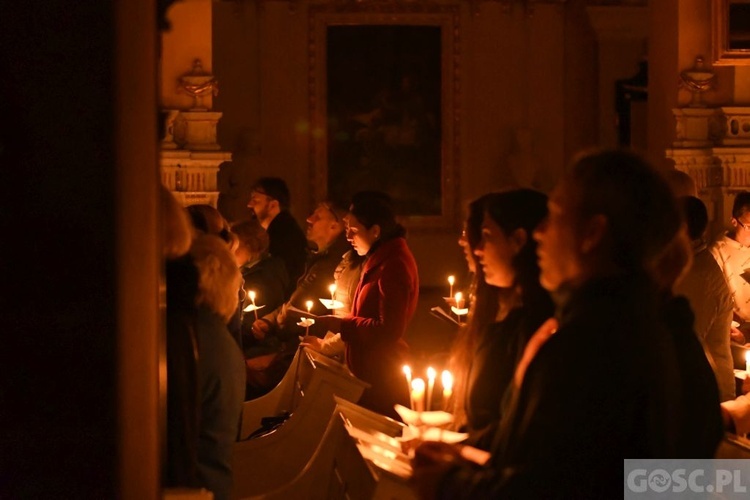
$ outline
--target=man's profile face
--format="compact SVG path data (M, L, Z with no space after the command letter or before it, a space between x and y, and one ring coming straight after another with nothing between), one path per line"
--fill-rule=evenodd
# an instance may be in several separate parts
M581 245L578 240L576 228L576 215L571 190L563 184L559 184L552 193L548 201L549 216L535 229L533 236L537 243L537 255L540 268L540 283L546 290L553 292L559 289L562 285L579 281L583 276L583 262L584 256L580 249Z
M325 204L321 203L316 208L312 214L306 219L307 225L306 236L307 240L314 242L320 248L327 245L344 230L342 223L337 220L334 214Z
M259 221L263 221L269 217L269 205L272 199L270 196L258 191L252 191L247 207L252 209L256 217Z
M750 212L745 211L737 218L732 218L731 222L735 230L735 238L742 246L750 246Z

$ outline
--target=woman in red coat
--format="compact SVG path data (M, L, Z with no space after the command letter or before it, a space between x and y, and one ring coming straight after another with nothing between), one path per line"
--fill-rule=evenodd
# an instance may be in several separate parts
M419 283L416 262L405 241L405 229L396 222L390 198L381 192L359 192L353 197L349 215L346 219L348 240L357 253L366 258L354 297L351 315L344 317L324 316L315 320L330 331L339 332L346 346L346 362L353 374L372 385L365 392L359 404L374 411L397 419L393 404L408 405L409 395L401 369L409 348L403 338L408 324L416 309ZM306 338L305 342L314 347L320 342L318 338Z

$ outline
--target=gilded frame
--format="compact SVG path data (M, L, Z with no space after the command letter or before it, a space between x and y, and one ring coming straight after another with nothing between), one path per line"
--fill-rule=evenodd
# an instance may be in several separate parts
M409 229L453 229L457 223L459 182L458 169L460 150L459 136L460 124L460 32L459 27L460 11L458 6L426 2L373 1L341 4L314 4L309 6L309 70L308 75L309 97L311 184L315 200L324 199L328 193L328 180L327 121L328 117L327 74L327 40L328 28L332 26L431 26L440 28L441 56L440 129L441 133L440 156L440 184L441 188L440 213L435 215L404 214L400 218Z
M746 4L750 8L750 0L712 0L712 38L713 60L713 65L738 66L750 65L750 48L744 49L736 48L732 48L730 42L730 4ZM750 29L747 34L750 35Z

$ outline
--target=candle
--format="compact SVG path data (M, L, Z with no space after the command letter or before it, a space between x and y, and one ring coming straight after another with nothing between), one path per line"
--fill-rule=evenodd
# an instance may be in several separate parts
M410 398L410 409L414 410L414 402L411 396L411 388L412 376L410 367L408 365L404 365L402 369L402 370L406 377L407 384L407 388L409 392Z
M305 302L308 314L310 313L313 303L313 301L309 300ZM308 326L306 328L306 336L309 335L309 323ZM304 317L303 320L305 319Z
M463 309L463 296L461 292L457 292L455 295L456 309L459 310ZM461 314L457 312L456 311L459 325L461 322Z
M251 301L253 308L254 315L256 320L258 319L256 304L255 305L256 292L251 290L249 292L248 290L248 295Z
M746 365L746 371L749 375L750 373L750 350L747 350L745 353Z
M443 370L441 374L441 379L443 390L443 405L447 408L448 401L452 394L453 380L452 374L447 370Z
M428 367L427 371L428 381L428 385L426 401L427 401L426 408L427 412L432 410L432 396L434 389L434 385L436 376L436 372L434 368Z
M411 381L411 395L414 402L415 410L419 412L424 411L425 381L421 378L417 378Z
M451 276L448 276L448 281L450 286L449 297L452 296L453 296L453 286L455 282L455 278L453 275L449 275Z
M335 283L329 286L329 288L328 288L331 294L331 300L332 304L331 309L335 308L334 307L335 298L335 294L337 287Z

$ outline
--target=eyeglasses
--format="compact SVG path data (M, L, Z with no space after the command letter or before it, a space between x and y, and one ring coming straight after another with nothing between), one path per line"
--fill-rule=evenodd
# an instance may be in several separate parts
M735 218L735 221L744 229L748 231L750 231L750 224L744 223L739 219Z

